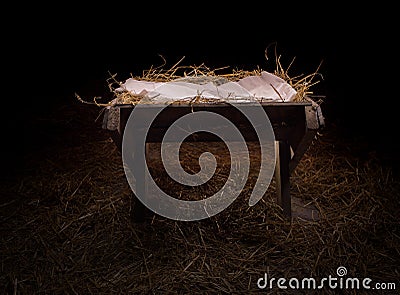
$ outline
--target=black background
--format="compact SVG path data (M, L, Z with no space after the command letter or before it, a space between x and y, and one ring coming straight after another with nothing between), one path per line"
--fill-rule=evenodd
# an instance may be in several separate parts
M256 5L250 2L236 4L190 3L173 6L169 3L142 2L139 6L105 3L91 6L67 5L54 7L24 6L3 29L3 91L3 116L4 120L3 131L5 164L13 168L21 154L29 154L34 146L47 145L33 126L35 121L55 113L61 106L76 104L75 92L86 98L106 95L107 80L112 72L122 80L129 77L130 73L139 76L144 69L162 64L161 54L171 66L185 55L184 65L197 65L204 63L211 68L226 67L251 70L258 66L264 69L273 69L273 61L266 62L264 50L271 42L276 42L283 66L287 65L295 58L290 74L310 74L323 62L319 71L324 78L314 89L314 93L325 96L322 106L328 126L335 126L339 131L339 137L366 142L368 149L397 159L397 98L395 40L394 19L389 17L391 11L390 7L357 7L353 9L336 3L331 6L327 4L306 7L301 3L296 5L284 3L280 6L273 6L268 2Z

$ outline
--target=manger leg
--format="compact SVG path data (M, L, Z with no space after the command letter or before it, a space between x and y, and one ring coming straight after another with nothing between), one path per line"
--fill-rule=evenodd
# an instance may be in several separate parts
M134 223L143 222L144 222L146 217L149 213L150 210L138 199L136 195L134 195L134 200L132 200L131 205L131 219ZM144 196L147 194L147 184L145 175L144 171L136 171L135 174L136 186L137 194ZM148 143L146 143L145 150L145 156L147 155L148 149ZM145 163L138 163L138 167L145 167Z
M289 141L285 140L286 141L278 141L276 151L277 155L276 159L277 159L275 174L277 186L277 190L278 204L282 207L284 216L290 219L292 214L291 209L290 183L289 163L291 156Z

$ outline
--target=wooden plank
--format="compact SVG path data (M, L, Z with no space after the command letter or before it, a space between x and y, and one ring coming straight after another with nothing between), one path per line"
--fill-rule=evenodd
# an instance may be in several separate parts
M209 105L182 106L178 106L170 105L166 107L154 105L155 106L148 106L135 110L138 121L153 121L152 115L155 111L160 110L160 112L152 124L152 128L164 128L169 126L178 119L185 115L198 111L214 112L226 118L235 124L249 125L250 124L245 116L238 109L231 105ZM305 104L296 104L282 103L280 104L275 104L263 105L263 108L267 115L272 125L283 126L294 126L300 121L304 121L304 110ZM125 125L129 117L135 106L128 106L124 105L120 107L120 120ZM256 105L247 105L241 106L250 111L252 108L256 110L260 107ZM124 126L120 126L122 132Z
M133 198L131 205L131 210L130 214L131 220L135 223L140 223L145 221L146 217L151 211L139 200L134 193ZM143 171L139 171L136 169L133 171L136 183L135 182L135 187L138 194L142 196L147 196L147 182L146 175ZM138 162L138 167L145 167L144 160L139 157L142 163ZM145 156L148 154L149 144L147 143L145 147ZM142 147L137 146L134 150L140 151Z
M310 145L314 139L321 124L324 124L324 122L319 122L318 113L318 109L314 108L314 106L306 106L304 111L305 117L306 129L298 145L294 151L294 154L289 166L290 173L292 173L297 166L301 159L309 148Z
M290 146L288 141L282 140L284 141L278 141L276 150L277 156L276 158L277 160L275 175L277 187L277 202L282 208L285 218L291 219L292 212L291 207L290 184L289 162L290 160Z
M227 119L234 124L240 131L246 141L257 141L258 137L252 125L242 113L234 107L230 105L221 106L209 105L195 107L169 106L161 111L157 118L153 121L146 140L149 142L161 142L166 131L177 119L192 112L201 111L207 111L219 114ZM295 150L304 135L306 127L304 108L305 104L292 104L283 103L279 104L271 104L263 106L272 126L276 140L289 140L292 147ZM120 110L120 128L122 137L128 119L134 108L130 106L123 105ZM215 141L215 136L210 137L209 133L200 134L188 136L187 141ZM145 108L136 111L135 115L139 122L151 121ZM216 130L225 128L223 126L216 126ZM255 108L255 106L246 106L249 108ZM186 128L190 131L190 125Z

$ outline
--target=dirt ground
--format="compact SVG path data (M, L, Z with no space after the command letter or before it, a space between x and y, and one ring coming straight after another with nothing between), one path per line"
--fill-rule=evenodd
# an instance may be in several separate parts
M132 193L125 177L120 154L107 131L101 129L101 117L97 120L99 108L74 102L60 107L50 115L32 121L27 128L27 139L31 143L22 150L17 167L3 175L1 185L0 222L0 294L271 294L397 294L400 287L400 221L399 176L388 160L368 149L368 144L356 138L341 138L334 125L329 125L317 136L291 177L291 195L318 208L321 218L317 221L293 219L291 223L282 218L281 211L274 200L275 191L273 182L264 198L256 206L250 207L246 204L257 171L251 172L249 181L239 198L225 211L208 219L194 222L178 222L154 215L143 223L132 223L130 216ZM371 278L370 286L383 282L387 288L381 292L377 290L330 288L326 285L322 290L280 289L275 282L272 288L260 289L256 282L266 274L271 278L314 278L341 277L336 273L344 267L348 274L342 278ZM223 179L216 178L206 187L184 191L195 197L203 195L217 187ZM162 180L161 168L155 165L154 172ZM394 283L397 290L387 290Z

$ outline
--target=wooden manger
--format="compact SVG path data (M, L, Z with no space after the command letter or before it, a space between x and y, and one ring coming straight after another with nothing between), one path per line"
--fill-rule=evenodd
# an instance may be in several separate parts
M317 132L324 124L323 118L320 107L310 99L300 102L264 102L260 103L267 115L273 128L276 145L276 159L275 174L277 197L278 204L282 207L282 214L289 219L293 216L292 201L290 190L290 176L313 140ZM187 114L200 111L214 112L226 118L236 125L247 142L258 141L257 135L250 124L244 118L236 108L228 103L196 103L194 104L171 104L162 111L153 122L146 138L146 143L160 143L166 131L174 121ZM124 132L128 119L135 107L133 104L118 104L111 107L113 111L117 110L119 114L118 129L110 131L117 148L122 152L122 144ZM132 203L131 217L134 222L143 221L146 215L147 208L140 201ZM202 142L215 141L216 137L206 133L195 133L184 140ZM136 179L137 185L136 189L141 192L146 192L146 179ZM106 128L110 109L106 109L102 128ZM145 109L140 113L134 115L146 116ZM142 177L140 172L138 178Z

